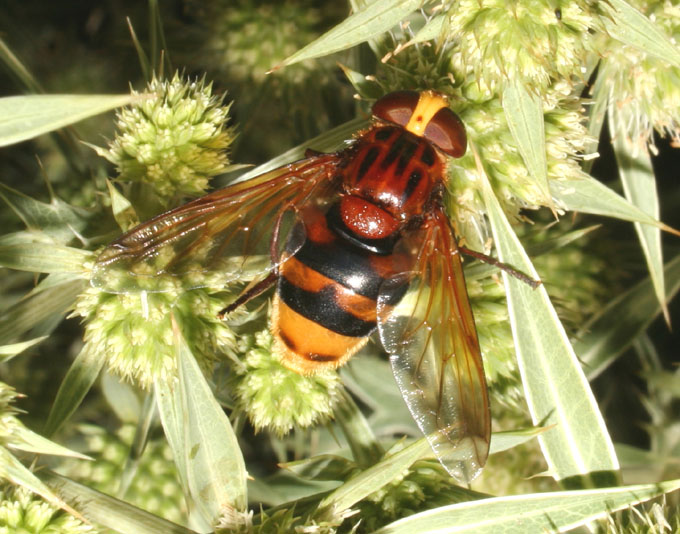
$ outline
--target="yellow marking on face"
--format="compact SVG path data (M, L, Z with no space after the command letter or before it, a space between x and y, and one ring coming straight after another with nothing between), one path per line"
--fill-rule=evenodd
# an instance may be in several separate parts
M444 96L433 91L422 91L419 100L413 113L405 129L418 136L423 136L425 130L432 118L439 110L448 106L448 102Z

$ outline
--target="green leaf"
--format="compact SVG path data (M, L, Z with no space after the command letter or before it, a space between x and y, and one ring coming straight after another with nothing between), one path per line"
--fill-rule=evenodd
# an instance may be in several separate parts
M549 428L539 427L531 427L529 428L510 431L496 432L492 433L489 454L495 454L516 447L525 443L538 436L542 433L550 430Z
M11 454L4 447L0 447L0 477L11 482L13 484L21 486L40 496L48 502L57 507L63 509L81 519L80 514L63 501L57 495L29 470L16 458Z
M347 366L343 367L340 372L345 385L358 399L370 409L368 420L370 426L379 437L391 437L396 433L419 437L423 435L414 420L404 401L393 374L391 366L388 361L368 354L360 357L352 358Z
M656 226L668 231L669 228L641 210L624 198L594 178L588 176L584 178L551 180L549 184L551 192L555 199L569 211L581 212L604 216Z
M91 388L105 363L105 358L100 355L91 353L86 344L71 366L60 386L55 400L51 408L43 433L47 436L52 436L75 411Z
M0 237L0 266L18 270L40 273L83 273L85 262L92 259L92 252L56 244L54 240L45 234L32 232L20 232L14 234L10 234Z
M94 523L121 533L148 534L197 534L195 531L163 519L158 516L78 483L72 480L44 469L40 474L41 478L55 490L62 498L71 503L82 513L85 518Z
M417 43L434 40L441 37L446 26L445 25L448 18L446 14L441 13L436 15L426 22L426 23L421 29L417 31L410 43Z
M597 471L617 471L618 465L612 443L590 388L564 330L543 286L535 289L503 272L511 324L520 371L528 405L534 424L553 427L540 434L539 441L551 473L558 480ZM487 180L485 180L482 192L500 261L510 265L533 278L538 276L507 220Z
M161 416L175 458L181 458L178 467L185 469L184 477L196 509L207 525L214 525L228 507L243 512L247 504L245 464L235 435L228 418L214 396L183 337L175 324L175 340L177 351L179 379L174 396L175 407L167 406L161 409ZM156 383L157 392L170 386Z
M359 11L355 12L339 24L311 43L284 60L281 64L273 68L275 69L309 59L325 56L351 47L366 41L389 30L400 22L423 4L422 0L374 0Z
M60 321L71 307L77 296L81 293L86 282L80 278L62 279L55 285L51 285L51 277L72 276L74 275L51 274L43 281L28 296L6 309L0 319L0 343L6 344L14 342L30 331L36 336L47 334L57 323L51 323L51 320ZM41 289L44 281L46 288ZM47 322L51 324L48 328Z
M108 404L121 422L136 424L139 419L142 407L135 388L129 383L122 380L108 372L104 372L101 376L100 387L102 393Z
M350 395L343 389L340 390L339 398L334 410L335 416L344 433L356 462L361 468L373 465L383 456L384 451L377 441L369 424Z
M503 93L503 108L509 128L524 162L530 175L542 192L546 204L553 202L548 185L546 153L544 122L544 118L541 101L539 97L528 92L519 79L514 79L505 89Z
M592 88L592 104L586 107L586 111L588 119L587 123L588 133L590 137L584 148L583 153L588 159L584 161L583 166L584 171L589 173L596 158L599 141L606 114L609 101L609 93L608 86L610 82L607 75L608 61L602 60L599 64L597 76Z
M680 52L665 32L656 24L624 0L610 0L601 5L609 16L600 17L604 23L607 33L614 38L671 64L680 68Z
M22 342L0 346L0 361L6 362L29 348L38 344L44 340L49 336L42 336L37 338Z
M84 210L72 206L54 197L48 205L0 183L0 196L21 219L29 230L46 234L60 243L67 243L75 237L76 233L81 231L86 227L90 214Z
M384 459L342 485L320 502L318 520L334 518L367 496L373 493L404 473L402 472L423 456L432 452L427 439L422 438L411 445Z
M106 182L111 201L111 206L114 218L120 227L124 232L139 224L139 219L132 205L127 198L124 197L108 179Z
M617 358L651 323L662 310L655 295L651 280L648 277L611 301L596 315L588 320L575 335L574 348L586 370L589 380L593 380ZM664 276L667 281L666 300L672 299L680 289L680 254L667 263L664 270Z
M564 532L603 517L610 513L676 490L680 487L680 480L655 484L586 490L534 494L492 498L446 506L410 516L380 529L373 534L467 534L519 534L549 532Z
M654 172L649 154L646 146L631 139L627 127L635 116L630 109L613 106L609 111L609 128L612 138L612 143L618 166L619 173L623 186L626 198L634 205L651 217L658 220L660 211ZM634 226L641 244L657 297L663 309L667 322L669 321L668 312L665 302L665 288L663 272L663 257L661 247L661 231L659 227L644 225L636 222Z
M22 426L15 427L11 437L7 439L6 445L9 448L31 453L67 457L83 459L87 460L92 459L87 456L71 450L56 443Z
M141 97L129 95L27 95L0 98L0 146L5 146L29 139L90 117L130 103Z

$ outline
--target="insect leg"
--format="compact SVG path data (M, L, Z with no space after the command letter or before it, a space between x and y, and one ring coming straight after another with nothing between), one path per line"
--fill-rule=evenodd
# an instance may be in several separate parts
M277 282L278 274L272 271L266 278L247 288L239 296L236 300L219 312L218 316L221 320L229 313L233 311L240 306L264 292Z
M504 263L492 257L477 251L475 251L459 245L458 248L460 252L484 262L485 263L495 266L511 275L519 280L524 282L535 289L542 283L540 280L536 280Z

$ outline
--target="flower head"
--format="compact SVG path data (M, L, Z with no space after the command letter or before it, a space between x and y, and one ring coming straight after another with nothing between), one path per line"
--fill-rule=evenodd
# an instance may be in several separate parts
M97 530L92 526L84 523L75 517L44 501L27 490L23 488L6 485L0 488L0 534L96 534Z
M326 420L332 417L334 401L340 385L339 375L334 371L328 371L312 376L303 376L283 366L272 352L272 337L268 329L245 339L245 355L243 359L243 367L238 373L236 388L236 394L239 408L245 411L257 431L268 429L281 437L297 426L301 429Z
M148 387L156 380L171 381L177 374L172 318L174 318L193 353L201 364L205 365L214 360L217 354L229 350L235 343L234 333L218 316L224 305L224 300L201 289L190 291L169 291L161 293L148 293L144 292L117 294L107 293L95 288L88 288L79 298L75 306L74 314L86 318L85 332L86 350L105 359L110 370L125 379L134 381L142 387Z
M157 195L166 202L176 197L205 193L210 178L224 172L228 165L227 149L235 137L233 129L227 126L229 106L222 105L222 97L213 96L211 85L201 81L184 80L176 73L172 80L154 78L143 93L149 97L140 96L139 101L119 111L117 117L118 132L108 150L98 149L100 154L116 165L121 181L143 182L151 186Z

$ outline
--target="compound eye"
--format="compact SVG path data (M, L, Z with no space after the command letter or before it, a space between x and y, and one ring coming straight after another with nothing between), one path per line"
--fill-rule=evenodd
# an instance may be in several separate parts
M465 154L467 145L467 138L464 124L458 116L449 108L441 108L433 117L425 128L424 137L443 152L451 156L458 158Z
M372 111L373 115L382 120L396 124L403 127L407 125L418 103L420 96L419 92L411 91L398 91L386 95L377 100L373 106Z

